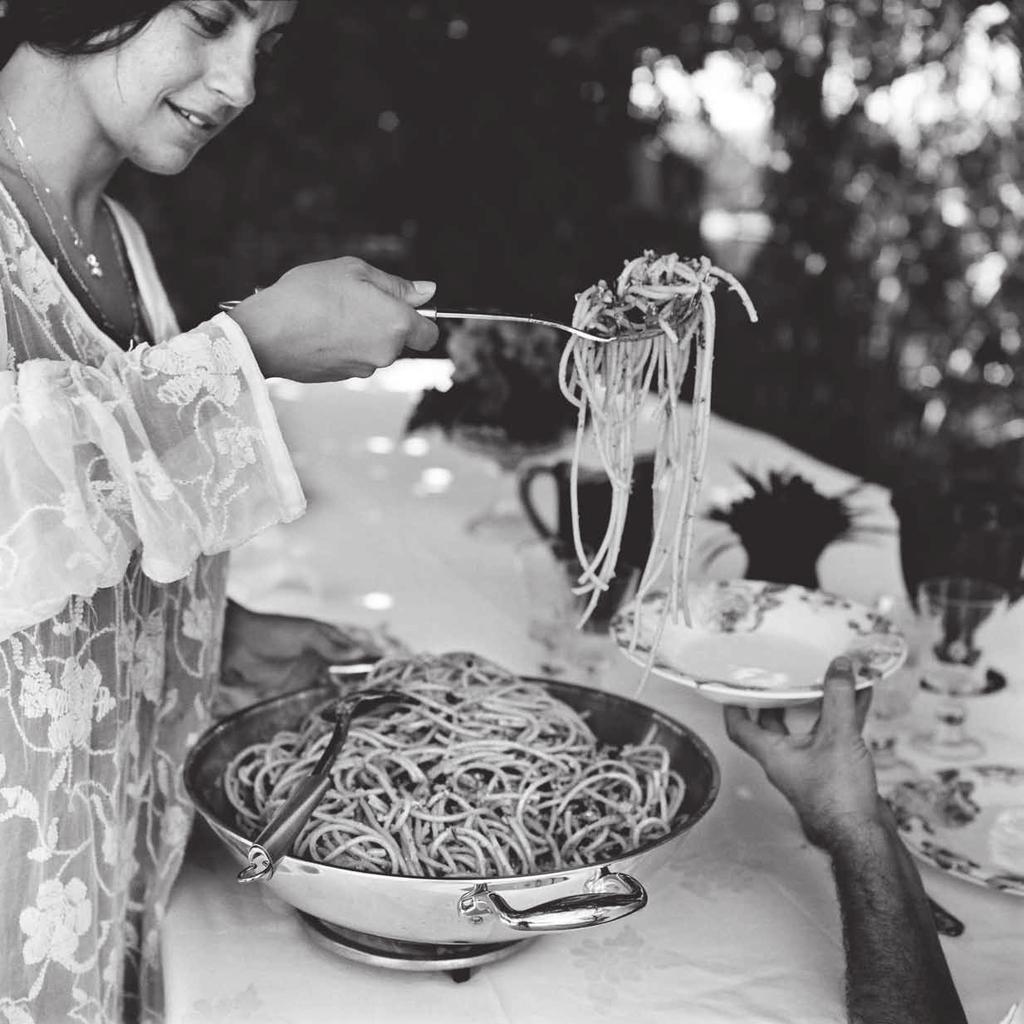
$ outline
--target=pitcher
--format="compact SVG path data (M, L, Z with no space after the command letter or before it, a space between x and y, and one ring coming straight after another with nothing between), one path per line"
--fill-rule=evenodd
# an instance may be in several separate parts
M553 463L531 463L524 466L518 474L518 491L524 512L539 536L560 548L574 549L571 495L571 461L560 461ZM653 498L654 458L641 458L635 464L628 510L624 526L619 563L632 569L642 568L646 564L652 541L654 509ZM581 538L586 551L593 552L599 548L607 530L612 502L612 486L604 470L580 467L578 497ZM554 485L556 499L554 523L548 522L540 512L536 501L535 484L541 478L550 478Z

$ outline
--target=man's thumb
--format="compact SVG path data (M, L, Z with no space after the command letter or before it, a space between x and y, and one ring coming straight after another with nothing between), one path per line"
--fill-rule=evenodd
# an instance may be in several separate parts
M855 697L856 689L855 669L852 660L844 655L833 660L826 673L820 723L837 732L857 732L858 727Z

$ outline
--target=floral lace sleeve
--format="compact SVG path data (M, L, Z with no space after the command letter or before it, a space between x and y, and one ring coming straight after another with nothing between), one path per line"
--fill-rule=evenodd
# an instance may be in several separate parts
M110 355L98 367L71 360L28 359L0 376L0 639L57 614L72 595L87 596L122 579L132 551L141 547L142 570L161 584L184 578L199 554L214 554L236 545L272 523L293 519L303 512L304 499L271 408L266 387L243 332L231 318L223 314L193 330L159 344Z

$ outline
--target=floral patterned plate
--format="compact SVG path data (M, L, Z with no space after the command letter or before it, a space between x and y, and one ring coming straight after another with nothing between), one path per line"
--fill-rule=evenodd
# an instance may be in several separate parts
M903 842L917 858L953 876L987 888L1024 897L1024 765L1013 766L990 764L958 767L880 783L880 790L893 810Z
M756 707L781 707L814 701L821 696L823 675L831 659L842 653L852 657L856 667L858 688L867 686L897 670L906 658L907 644L888 619L855 602L804 587L741 579L691 584L689 598L692 627L686 625L681 614L667 622L653 659L652 672L694 689L712 701ZM612 622L611 633L626 657L646 667L668 595L658 590L625 607Z

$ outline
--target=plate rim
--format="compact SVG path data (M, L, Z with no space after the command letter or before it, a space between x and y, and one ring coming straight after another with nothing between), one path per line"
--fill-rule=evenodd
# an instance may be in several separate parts
M1020 872L1021 882L1012 882L1008 885L994 885L976 872L967 870L957 865L945 867L926 852L909 841L907 830L896 820L896 829L902 843L915 859L937 871L991 892L1024 899L1024 872ZM918 777L933 778L946 771L975 772L980 768L993 768L1010 769L1019 775L1024 785L1024 763L1002 764L990 762L925 769L915 768ZM889 806L889 795L896 787L908 779L879 779L879 793ZM988 877L1003 877L995 872L990 872ZM1018 874L1013 872L1003 872L1003 876ZM989 862L990 868L998 867ZM972 859L964 856L965 861Z
M669 681L685 686L713 699L713 695L734 699L737 704L741 703L741 698L756 700L760 705L808 703L818 699L824 694L823 682L784 689L754 688L720 680L702 679L683 674L655 657L650 666L650 671ZM797 584L780 584L769 581L739 578L730 580L701 580L697 584L741 586L745 589L757 590L772 586L822 595L850 606L855 611L871 615L871 609L865 603L822 589L813 589ZM630 661L642 668L647 668L648 658L620 641L616 625L627 615L645 602L668 595L668 588L662 587L650 591L641 598L634 597L614 616L609 632L619 651ZM862 634L865 638L874 635L897 638L900 645L890 664L873 676L856 676L855 689L859 691L889 677L904 665L909 653L909 647L901 632L894 630L888 633Z

